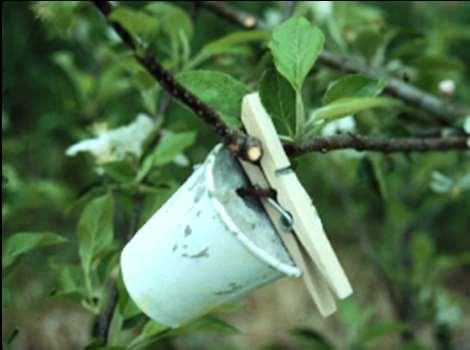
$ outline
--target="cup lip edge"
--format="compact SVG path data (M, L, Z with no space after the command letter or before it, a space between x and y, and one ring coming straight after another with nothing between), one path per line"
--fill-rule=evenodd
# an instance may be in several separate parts
M301 270L297 267L289 253L281 241L282 249L286 250L287 255L291 258L292 264L284 263L262 249L252 242L238 227L227 212L222 203L218 200L216 196L211 196L210 200L220 217L222 221L227 228L255 257L287 276L290 277L301 277ZM215 191L215 183L212 170L215 163L215 156L224 146L219 142L210 153L206 162L204 163L205 167L204 171L208 191ZM274 232L278 235L277 231Z

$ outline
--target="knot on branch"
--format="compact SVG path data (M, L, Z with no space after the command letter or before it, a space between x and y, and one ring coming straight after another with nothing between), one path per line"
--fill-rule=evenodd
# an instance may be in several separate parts
M235 129L230 131L230 133L226 140L227 142L225 143L227 147L232 153L237 155L244 160L254 163L258 162L261 158L263 154L262 145L258 139L243 133L239 130Z

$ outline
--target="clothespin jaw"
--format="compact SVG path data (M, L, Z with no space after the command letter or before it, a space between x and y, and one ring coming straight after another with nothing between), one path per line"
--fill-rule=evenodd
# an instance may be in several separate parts
M293 223L293 233L286 232L277 219L278 215L265 199L261 201L264 207L296 265L301 269L303 278L307 288L322 315L326 316L337 310L332 291L340 300L352 294L352 288L327 238L316 210L310 198L293 171L289 160L283 148L271 119L262 105L258 93L253 93L245 96L242 102L242 121L248 134L259 139L262 143L263 155L260 161L261 167L242 161L242 166L253 185L265 187L269 186L276 190L278 204L292 215Z

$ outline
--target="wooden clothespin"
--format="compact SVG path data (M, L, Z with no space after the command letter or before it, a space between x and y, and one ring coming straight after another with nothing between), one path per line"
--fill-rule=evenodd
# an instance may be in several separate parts
M242 104L242 121L248 134L259 139L263 148L263 156L260 162L261 168L253 164L240 160L241 164L252 184L261 187L271 187L277 191L277 203L293 217L293 231L288 230L280 223L278 211L271 205L267 199L261 199L262 204L295 263L302 272L302 276L308 290L322 315L327 316L336 311L336 305L331 290L340 300L352 294L352 288L326 236L318 214L310 198L293 171L288 158L283 148L271 119L262 105L258 93L252 93L244 97Z

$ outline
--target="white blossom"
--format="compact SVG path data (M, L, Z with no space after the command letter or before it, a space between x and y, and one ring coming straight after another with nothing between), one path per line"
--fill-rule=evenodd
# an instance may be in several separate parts
M341 133L353 132L356 128L356 124L353 116L348 116L329 122L323 127L322 131L322 135L325 136L329 136Z
M135 121L127 125L111 130L101 132L97 137L81 141L69 147L65 152L67 156L74 156L81 152L87 152L92 154L95 158L97 164L104 164L110 162L123 160L126 156L131 155L136 157L140 157L143 151L142 147L145 140L155 128L155 124L153 120L144 114L139 114Z
M455 92L455 84L453 80L447 79L439 82L438 88L441 95L449 97L453 96Z

